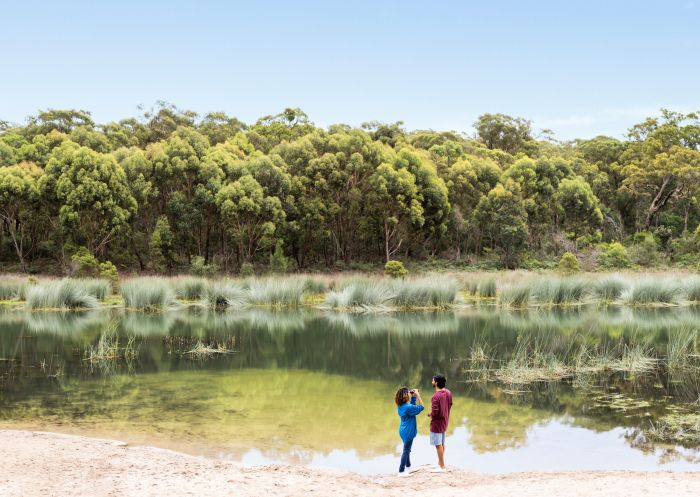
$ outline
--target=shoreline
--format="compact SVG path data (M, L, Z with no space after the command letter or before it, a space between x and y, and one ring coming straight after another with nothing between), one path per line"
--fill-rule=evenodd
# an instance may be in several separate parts
M642 472L620 471L530 472L495 475L455 470L442 474L431 473L425 468L408 478L399 478L393 474L369 476L335 470L289 465L272 465L252 466L230 461L206 458L151 446L133 445L114 440L39 431L0 429L0 447L4 448L0 462L0 490L3 496L47 495L54 496L75 496L212 495L259 496L264 493L267 497L311 494L342 496L399 496L411 491L428 491L445 496L475 497L492 496L614 496L643 494L684 496L696 495L700 482L700 472Z

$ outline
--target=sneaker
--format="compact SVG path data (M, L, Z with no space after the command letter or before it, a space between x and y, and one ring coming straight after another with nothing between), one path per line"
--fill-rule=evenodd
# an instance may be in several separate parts
M447 469L443 467L438 466L436 467L431 469L430 472L433 473L442 473L447 472Z
M420 471L421 468L419 467L415 468L411 467L407 467L406 469L410 474L415 473L419 471Z
M408 471L403 471L405 472L400 472L396 475L399 477L408 477L412 475L412 472Z

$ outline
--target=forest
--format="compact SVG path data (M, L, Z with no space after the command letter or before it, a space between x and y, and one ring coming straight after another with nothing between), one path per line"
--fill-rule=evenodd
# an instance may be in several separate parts
M136 117L100 125L84 110L46 110L28 118L24 125L0 121L0 259L5 271L70 274L78 267L149 273L228 272L273 267L284 270L343 270L395 260L469 267L550 268L566 252L572 252L585 269L664 265L696 268L699 260L700 122L698 115L665 110L630 128L623 140L606 136L559 142L548 130L536 131L529 120L502 114L481 114L470 132L407 130L402 123L367 122L358 127L341 124L318 128L301 109L291 108L248 124L219 111L202 115L161 102Z

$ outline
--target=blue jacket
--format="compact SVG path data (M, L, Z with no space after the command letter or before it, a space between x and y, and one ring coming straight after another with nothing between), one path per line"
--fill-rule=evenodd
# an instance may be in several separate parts
M397 407L398 414L401 420L399 430L399 434L403 442L406 442L415 438L417 434L416 415L423 411L424 407L416 404L416 397L412 397L409 404L408 402Z

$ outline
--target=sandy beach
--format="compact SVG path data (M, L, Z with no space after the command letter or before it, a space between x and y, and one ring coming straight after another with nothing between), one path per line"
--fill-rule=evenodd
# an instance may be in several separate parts
M190 496L289 496L310 495L359 496L400 496L409 491L430 490L433 494L464 497L505 496L617 496L663 495L686 496L696 495L700 484L700 473L648 472L587 472L523 473L495 476L455 470L444 474L432 474L425 468L408 478L399 478L393 475L368 476L330 470L281 465L247 466L233 462L201 458L153 447L129 445L116 441L34 431L0 430L0 496Z

